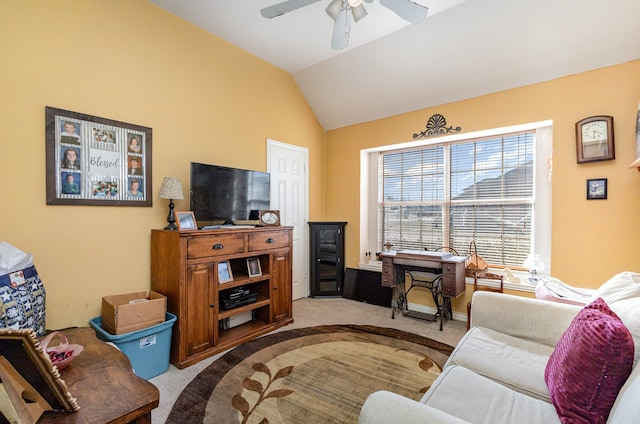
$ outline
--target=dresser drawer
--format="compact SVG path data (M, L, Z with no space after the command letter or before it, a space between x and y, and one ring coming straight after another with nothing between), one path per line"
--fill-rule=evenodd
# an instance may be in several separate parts
M443 277L442 282L442 287L443 295L456 297L463 291L463 287L461 288L457 287L456 280L456 276L451 274L443 274L442 277Z
M455 286L443 286L443 295L452 297L456 297L456 293Z
M452 263L444 263L443 266L443 274L455 274L458 266L462 266L460 264Z
M202 237L193 237L188 240L187 249L187 255L188 259L193 259L207 257L218 256L244 252L244 238L242 234L220 234L222 235L217 235Z
M393 264L391 260L386 258L383 260L382 267L382 275L385 276L389 276L389 277L393 275Z
M260 231L262 232L251 233L249 236L249 251L255 251L273 249L281 248L289 246L289 233L285 231Z
M393 278L393 262L391 258L386 258L386 257L382 259L382 262L381 285L384 287L395 287L395 282Z
M395 283L393 277L391 276L386 276L382 275L381 278L381 286L384 287L395 287Z

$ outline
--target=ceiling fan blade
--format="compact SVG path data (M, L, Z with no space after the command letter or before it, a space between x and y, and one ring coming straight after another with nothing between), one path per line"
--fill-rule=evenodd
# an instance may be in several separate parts
M409 0L380 0L380 4L388 8L402 18L412 23L418 23L426 17L429 8L413 2Z
M340 50L344 48L348 45L349 32L350 32L349 12L347 8L344 8L339 15L335 21L333 31L331 46L332 50Z
M289 0L270 6L261 9L261 15L266 18L270 19L284 14L309 5L317 2L322 0Z

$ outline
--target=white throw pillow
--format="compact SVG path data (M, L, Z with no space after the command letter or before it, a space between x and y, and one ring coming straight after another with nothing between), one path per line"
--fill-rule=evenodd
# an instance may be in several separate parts
M628 271L617 274L606 282L599 288L595 292L588 303L590 303L599 297L603 298L608 305L610 306L619 301L631 298L636 298L640 297L640 273L628 272Z

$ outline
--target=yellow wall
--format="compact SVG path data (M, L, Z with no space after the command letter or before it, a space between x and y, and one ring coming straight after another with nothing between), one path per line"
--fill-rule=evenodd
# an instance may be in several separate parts
M4 203L0 211L0 239L34 255L36 266L47 290L47 329L88 324L88 320L100 314L101 296L150 289L149 251L150 229L166 226L167 201L155 197L164 176L178 176L188 198L189 162L196 161L260 170L266 170L266 137L309 148L310 166L310 218L320 219L322 184L321 178L324 132L295 83L288 74L142 0L79 1L61 0L50 2L25 0L2 3L0 17L0 198ZM46 206L45 193L45 105L153 128L153 207ZM187 199L176 202L176 210L189 210Z
M173 16L143 0L59 0L55 2L26 0L3 3L0 19L0 197L5 202L0 211L0 238L35 255L35 263L47 289L47 327L51 329L87 324L88 320L100 314L101 296L149 289L149 229L164 227L168 203L155 197L153 207L46 206L45 198L44 107L50 106L153 128L153 194L157 191L164 176L181 177L184 192L188 189L190 160L261 170L266 169L265 138L310 148L310 219L347 220L347 266L357 266L359 258L359 150L366 148L409 141L434 113L440 113L467 132L549 119L554 121L553 224L552 261L553 275L571 284L595 287L620 270L640 270L632 243L640 233L640 173L626 168L635 159L634 130L636 106L640 97L639 61L331 131L325 134L290 75ZM582 118L600 113L615 116L616 161L576 165L574 123ZM585 179L599 177L609 178L609 200L585 201ZM189 209L187 199L175 202L177 211ZM460 311L462 298L453 306Z
M629 63L427 109L327 132L327 158L325 219L349 221L346 228L347 266L357 266L359 258L359 167L360 149L411 141L414 133L424 129L427 121L433 114L440 113L446 117L448 125L461 126L464 132L468 132L553 119L553 146L552 275L572 285L595 288L620 271L640 271L640 260L634 245L640 234L640 173L627 167L635 158L635 119L640 93L640 60ZM583 164L576 164L575 122L592 115L610 115L614 117L616 160ZM586 201L586 182L587 178L608 178L608 199Z

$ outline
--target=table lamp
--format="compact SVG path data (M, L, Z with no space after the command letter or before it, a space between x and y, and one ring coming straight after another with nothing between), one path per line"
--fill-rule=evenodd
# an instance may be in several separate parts
M177 230L178 228L175 224L176 220L174 212L174 206L173 199L181 200L184 199L183 193L181 189L180 181L178 178L170 177L165 177L161 186L159 194L159 197L165 199L169 199L169 213L167 217L167 221L169 224L163 229L168 230Z

